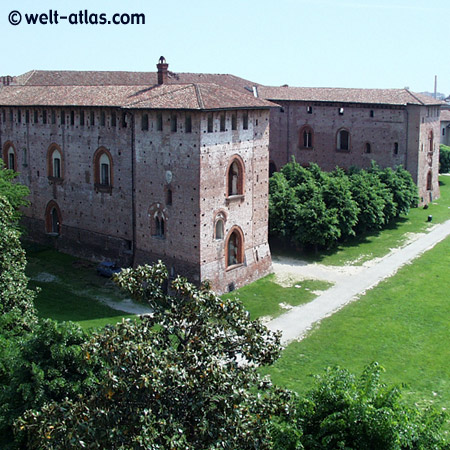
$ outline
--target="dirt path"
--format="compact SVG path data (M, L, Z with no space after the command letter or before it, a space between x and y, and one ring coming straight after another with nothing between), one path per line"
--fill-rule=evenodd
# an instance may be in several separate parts
M286 258L273 263L274 271L281 282L285 279L315 278L334 282L336 284L308 304L294 307L288 312L271 321L266 325L270 330L282 330L282 344L285 345L294 340L300 340L316 324L324 318L329 316L377 285L381 281L395 274L399 268L416 258L450 235L450 219L444 223L435 226L425 234L417 236L416 240L401 248L393 250L386 256L359 266L330 267L317 264L309 264Z

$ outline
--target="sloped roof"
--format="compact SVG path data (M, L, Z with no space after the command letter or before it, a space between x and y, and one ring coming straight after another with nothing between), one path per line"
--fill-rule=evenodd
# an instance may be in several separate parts
M13 78L13 82L20 85L35 86L104 86L108 85L121 86L152 86L157 84L157 72L104 71L52 71L34 70ZM213 83L233 89L240 90L251 91L252 86L257 84L245 79L228 74L181 73L175 73L168 70L168 84L207 83Z
M37 86L29 85L21 86L15 85L5 86L0 89L0 105L7 106L95 106L146 109L187 109L196 110L250 108L267 108L275 106L267 101L226 87L211 83L198 83L194 84L166 84L147 87L130 85L124 86L111 85L105 86L86 86L82 85L70 86Z
M374 104L399 105L403 106L408 104L423 105L440 105L444 103L422 94L413 93L406 89L367 89L345 88L315 88L293 87L284 86L278 87L259 86L258 91L259 97L274 101L281 100L299 101L322 102L351 103Z

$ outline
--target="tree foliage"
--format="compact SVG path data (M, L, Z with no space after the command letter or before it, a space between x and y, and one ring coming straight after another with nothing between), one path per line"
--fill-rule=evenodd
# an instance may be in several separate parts
M279 450L334 450L338 449L359 450L431 450L448 449L442 428L446 414L428 410L422 411L415 407L409 407L402 400L401 389L395 386L389 387L381 382L382 369L377 363L373 363L364 370L361 376L357 377L340 367L328 368L323 375L316 376L316 385L305 397L299 399L295 420L287 424L283 423L285 433L281 436L275 431L275 437Z
M442 173L446 173L450 172L450 147L445 145L440 145L439 164L440 164L439 168L439 172Z
M401 214L407 214L411 207L417 206L418 200L417 188L408 172L400 167L381 169L374 162L368 170L352 168L348 175L340 168L328 173L322 171L315 163L305 168L293 160L272 176L269 181L270 196L269 201L269 231L272 236L277 236L301 246L329 247L358 233L381 228Z
M171 294L166 294L163 288L167 278L167 271L163 264L159 264L124 270L117 278L117 283L134 297L151 305L155 313L134 321L128 320L93 334L92 339L82 347L86 364L101 364L99 381L94 389L88 389L76 399L48 403L40 411L29 411L20 422L29 439L29 448L39 448L194 449L238 449L271 449L269 426L272 415L286 414L289 409L290 394L282 390L274 388L268 380L260 378L256 370L258 366L272 363L279 355L279 335L268 331L259 321L251 321L248 314L237 300L222 300L206 287L197 288L180 277L171 283Z

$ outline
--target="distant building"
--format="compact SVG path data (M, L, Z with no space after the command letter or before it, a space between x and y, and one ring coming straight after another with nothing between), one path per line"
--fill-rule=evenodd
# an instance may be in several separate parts
M440 121L441 131L440 142L445 145L450 146L450 109L443 109L441 110Z
M394 167L400 164L409 171L418 186L421 203L425 204L439 196L438 170L439 164L440 109L442 103L428 96L413 93L406 89L354 89L283 87L268 87L258 86L258 96L276 103L281 106L271 110L270 156L271 164L271 171L278 169L293 157L302 164L316 163L325 170L332 170L337 166L347 169L351 166L368 167L373 159L382 167Z

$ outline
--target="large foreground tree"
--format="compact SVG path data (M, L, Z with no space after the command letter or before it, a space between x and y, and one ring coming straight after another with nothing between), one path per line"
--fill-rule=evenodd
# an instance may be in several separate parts
M49 403L39 411L29 411L20 422L19 429L28 434L30 448L149 449L271 449L270 423L272 415L289 414L290 393L274 388L268 380L260 378L256 370L258 366L272 363L280 353L279 336L269 331L258 321L251 321L248 314L237 300L223 300L206 287L197 288L180 277L172 282L170 295L163 292L168 276L164 264L159 264L124 270L117 278L117 282L134 297L151 305L155 313L137 320L128 320L94 334L90 342L83 346L86 364L101 365L98 384L92 389L87 389L78 399Z

